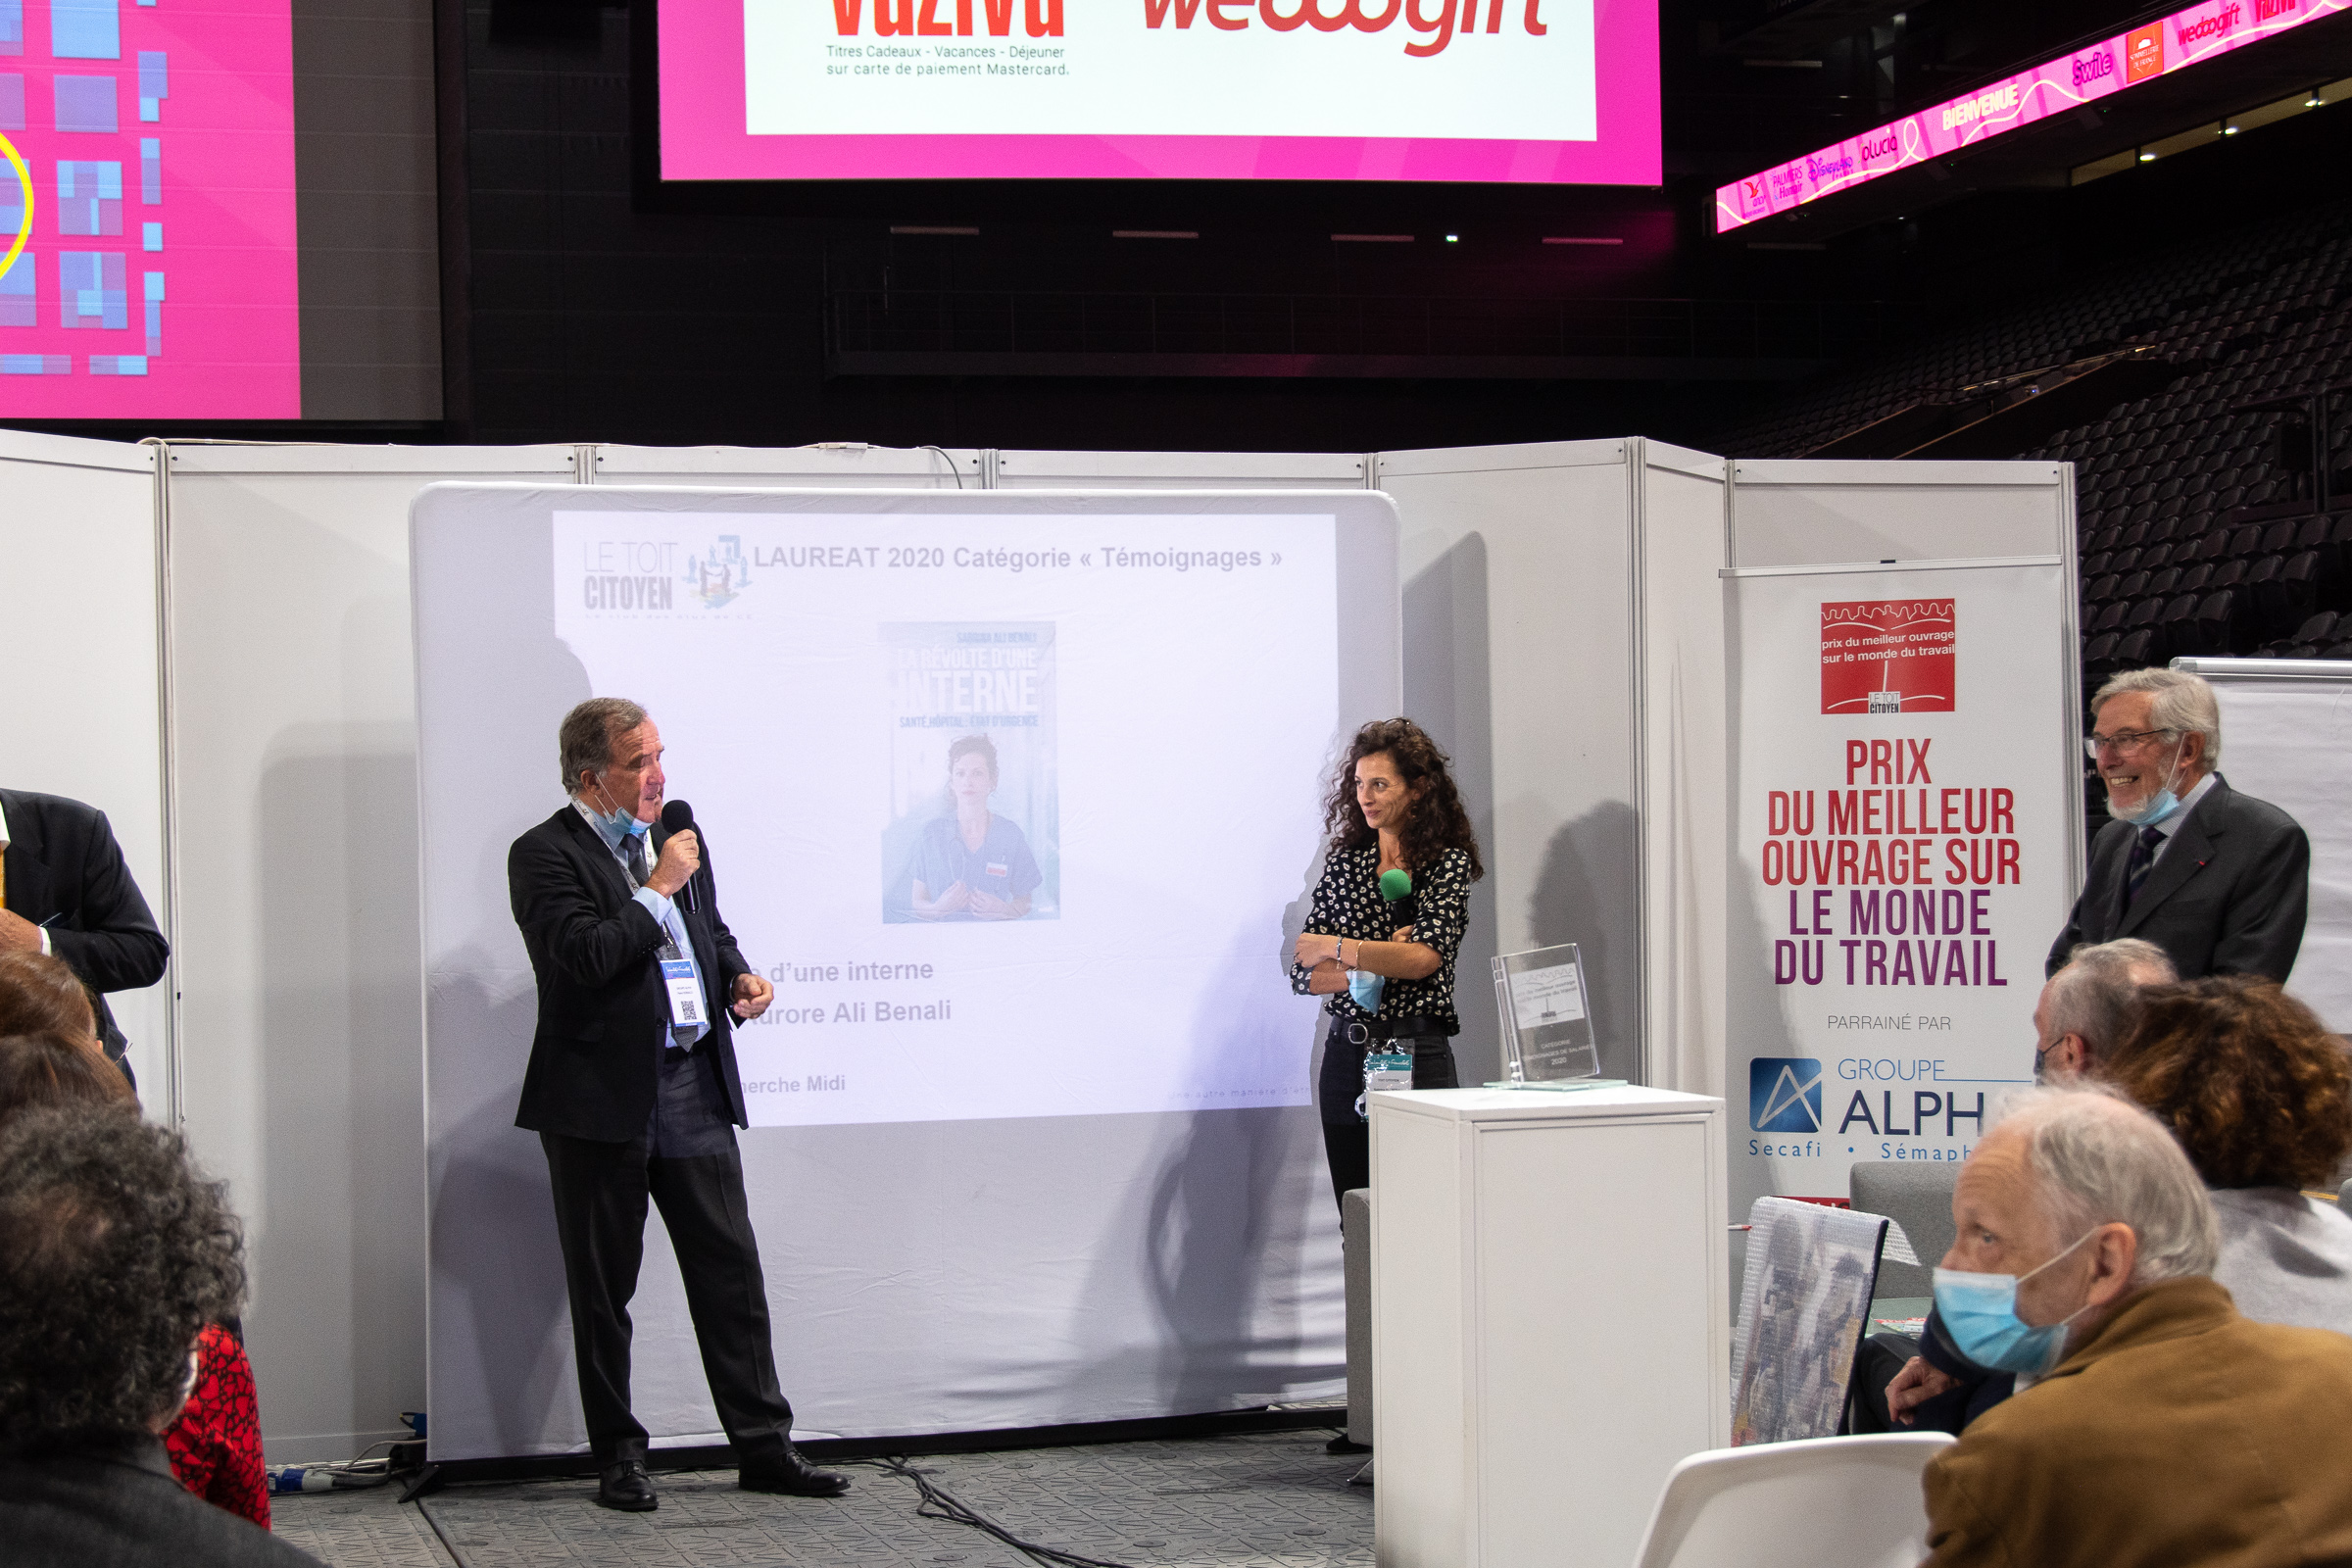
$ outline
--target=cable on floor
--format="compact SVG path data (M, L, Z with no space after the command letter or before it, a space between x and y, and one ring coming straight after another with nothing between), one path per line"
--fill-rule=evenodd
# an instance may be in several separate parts
M1129 1568L1124 1564L1085 1556L1022 1540L933 1483L928 1475L896 1456L848 1461L844 1463L871 1465L893 1475L912 1482L919 1491L918 1517L957 1523L977 1530L1052 1568Z

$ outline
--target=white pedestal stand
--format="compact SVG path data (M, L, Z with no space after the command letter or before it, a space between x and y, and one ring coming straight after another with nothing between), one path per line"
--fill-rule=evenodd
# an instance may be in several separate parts
M1711 1098L1633 1087L1566 1094L1477 1089L1375 1094L1371 1100L1377 1562L1384 1568L1505 1568L1630 1564L1666 1472L1685 1455L1729 1444L1729 1292L1723 1102Z

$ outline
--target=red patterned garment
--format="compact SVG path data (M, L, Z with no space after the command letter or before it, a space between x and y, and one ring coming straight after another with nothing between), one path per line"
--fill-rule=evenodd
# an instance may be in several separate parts
M270 1529L270 1508L252 1369L241 1346L220 1324L208 1325L198 1338L199 1368L194 1388L178 1420L163 1436L175 1478L190 1492L223 1509Z

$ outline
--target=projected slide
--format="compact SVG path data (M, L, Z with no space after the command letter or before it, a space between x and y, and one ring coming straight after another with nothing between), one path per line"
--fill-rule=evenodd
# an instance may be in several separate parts
M290 24L286 0L0 0L0 134L15 157L0 167L0 247L20 247L0 274L0 417L295 417L301 415Z
M665 740L669 796L690 802L708 837L723 912L750 960L776 985L774 1007L736 1037L754 1125L908 1121L1306 1104L1313 1001L1290 996L1280 960L1282 910L1300 896L1317 840L1319 780L1339 718L1335 518L1329 515L930 516L557 511L553 517L554 629L597 691L646 703Z
M1660 178L1655 3L1600 0L661 0L660 15L662 170L667 179L1241 178L1654 183Z

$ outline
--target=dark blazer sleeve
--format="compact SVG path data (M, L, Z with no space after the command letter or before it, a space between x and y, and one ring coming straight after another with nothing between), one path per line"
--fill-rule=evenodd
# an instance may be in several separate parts
M2113 832L2118 823L2111 822L2092 840L2086 877L2066 924L2053 945L2045 962L2045 979L2055 975L2066 963L2071 953L2079 944L2103 942L2111 937L2120 891L2121 853L2116 849Z
M2097 884L2093 881L2088 881L2075 903L2066 925L2054 943L2045 960L2045 979L2055 976L2066 963L2068 955L2082 941L2083 901Z
M630 900L613 915L602 916L576 865L551 835L526 834L512 845L508 866L511 898L516 922L571 984L593 990L608 986L663 940L660 924L642 905Z
M2306 928L2310 852L2307 834L2298 824L2278 813L2280 821L2265 836L2239 883L2248 891L2225 909L2210 962L2211 973L2233 972L2266 976L2283 984L2293 968Z
M102 993L151 987L163 977L170 951L145 899L133 879L104 812L91 808L84 823L77 874L80 904L74 929L50 928L51 951L91 988ZM66 875L69 868L60 864L55 870Z
M712 945L717 961L717 989L721 995L714 1002L714 1012L723 1012L731 1000L735 978L752 970L720 912L715 892L715 880L708 844L698 832L703 858L695 876L703 908L707 912Z

